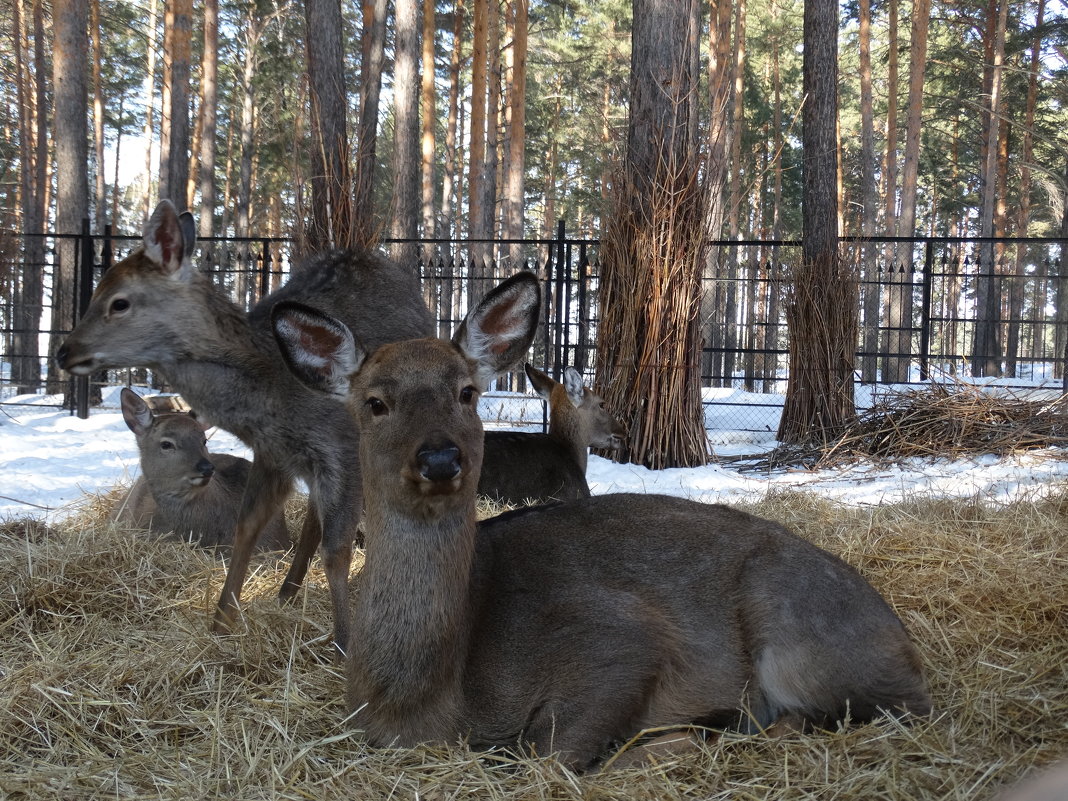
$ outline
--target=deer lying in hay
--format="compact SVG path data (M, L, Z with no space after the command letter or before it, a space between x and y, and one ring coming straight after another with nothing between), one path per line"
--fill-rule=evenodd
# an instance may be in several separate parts
M452 340L420 339L364 349L344 324L299 304L278 304L273 327L290 365L305 382L347 399L360 431L360 458L366 489L366 561L354 607L354 638L348 666L349 697L355 720L373 745L407 745L467 737L473 747L519 745L582 769L594 765L612 746L649 727L695 724L755 730L780 722L820 726L890 714L925 714L932 709L917 651L894 612L855 569L774 523L731 508L657 495L611 495L523 509L477 523L474 506L484 443L477 398L495 376L511 367L529 348L538 319L539 291L535 276L521 272L495 289L471 312Z

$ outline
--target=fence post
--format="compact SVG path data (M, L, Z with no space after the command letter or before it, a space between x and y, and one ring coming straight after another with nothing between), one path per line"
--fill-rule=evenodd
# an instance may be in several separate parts
M261 240L262 246L259 299L268 295L270 283L269 283L271 259L269 244L267 239Z
M925 252L923 269L920 332L920 381L926 381L929 377L929 368L931 328L931 311L933 288L933 242L929 239L925 245Z
M554 361L553 379L560 380L560 367L562 366L564 355L562 351L564 334L563 335L564 305L564 284L567 270L565 248L565 225L564 220L558 220L556 245L557 255L556 259L557 269L555 292L555 310Z
M75 304L74 317L75 325L83 317L89 305L93 289L93 270L94 264L92 240L90 233L90 220L83 217L81 234L79 241L77 268L77 287L74 294L76 299ZM81 419L89 418L90 376L76 376L74 383L76 415Z

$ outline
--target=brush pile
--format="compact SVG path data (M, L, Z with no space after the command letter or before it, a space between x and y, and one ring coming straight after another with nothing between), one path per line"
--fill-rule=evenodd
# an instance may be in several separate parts
M877 508L851 508L795 493L770 497L751 509L785 524L858 568L895 607L921 651L937 712L908 726L884 721L827 732L781 736L712 735L696 751L664 756L647 765L576 777L551 760L472 752L457 743L408 749L370 749L346 719L343 668L332 660L331 609L325 579L316 562L295 605L281 608L275 599L289 557L255 556L243 599L242 624L233 636L211 636L207 627L225 571L221 558L179 544L150 542L104 523L104 508L51 530L9 522L0 532L0 799L228 799L285 801L311 799L486 799L634 801L658 799L837 799L841 801L981 801L1068 751L1068 493L997 508L974 502L925 501ZM359 553L352 582L359 591Z
M753 470L792 466L822 468L859 458L891 461L909 458L961 458L986 454L1003 455L1030 449L1068 446L1068 396L1035 400L1000 389L994 390L965 383L933 383L921 389L889 393L863 412L836 437L824 445L801 446L785 445L760 458L745 460L744 469Z

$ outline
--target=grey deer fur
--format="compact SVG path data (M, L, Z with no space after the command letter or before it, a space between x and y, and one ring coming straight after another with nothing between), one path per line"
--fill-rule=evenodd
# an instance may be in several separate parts
M232 544L241 502L251 466L248 460L228 454L207 452L204 426L191 414L184 412L166 412L155 414L147 402L129 388L121 391L121 406L124 419L136 438L140 454L141 474L113 510L111 520L126 527L149 531L162 538L173 538L205 547L228 547ZM292 545L283 514L280 510L268 522L256 543L257 550L286 550Z
M474 500L484 444L476 401L491 379L525 354L536 327L539 294L536 277L522 272L496 288L471 312L450 343L430 338L364 348L342 324L302 307L278 304L274 327L294 369L323 390L345 394L361 431L360 456L366 488L366 560L354 605L354 645L348 663L349 699L356 724L377 746L466 739L475 747L519 744L542 755L552 752L579 769L595 764L609 748L647 727L694 723L755 729L779 721L822 725L846 718L865 720L883 713L927 713L931 706L917 651L891 608L855 569L774 523L731 508L658 495L612 495L521 509L477 524Z
M565 369L561 383L531 365L526 363L525 369L532 386L549 404L550 413L548 433L486 431L483 461L477 494L511 505L591 497L586 475L589 447L616 449L620 446L626 433L621 423L608 412L601 397L583 384L581 376L572 366Z
M300 301L320 307L375 344L430 334L434 329L414 275L370 252L334 250L301 264L285 286L263 299L247 314L219 292L208 277L193 266L191 258L195 241L193 217L164 200L157 207L145 227L143 245L104 274L85 314L56 356L62 368L83 376L104 368L143 367L158 370L206 421L233 433L253 450L254 457L234 539L232 557L213 623L214 631L231 631L237 621L240 594L253 545L265 525L281 508L297 477L309 486L309 509L296 547L293 563L279 593L282 599L293 598L320 543L334 610L335 645L343 651L348 641L348 572L362 503L359 469L350 457L358 449L358 436L342 403L302 384L287 368L270 331L269 310L282 299Z

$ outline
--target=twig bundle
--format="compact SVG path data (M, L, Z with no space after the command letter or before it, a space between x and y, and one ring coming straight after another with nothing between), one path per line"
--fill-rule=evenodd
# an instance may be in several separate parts
M863 458L894 460L919 457L959 458L984 454L1002 455L1028 449L1068 446L1068 396L1037 400L999 389L996 393L973 384L957 383L933 383L921 389L889 393L862 413L833 440L825 445L781 446L767 456L746 465L746 469L765 469L789 465L827 467L842 461Z

